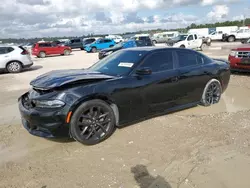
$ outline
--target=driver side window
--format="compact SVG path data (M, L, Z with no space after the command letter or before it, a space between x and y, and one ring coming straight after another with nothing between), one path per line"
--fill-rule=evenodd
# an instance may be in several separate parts
M187 39L189 41L193 40L193 38L194 40L193 35L189 35Z
M171 70L174 68L172 51L171 50L168 50L164 51L156 52L148 56L150 57L146 58L142 65L139 67L145 67L150 68L153 73L162 71Z

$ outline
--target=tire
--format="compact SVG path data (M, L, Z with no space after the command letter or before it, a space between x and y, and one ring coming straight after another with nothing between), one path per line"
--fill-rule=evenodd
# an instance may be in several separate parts
M94 145L99 143L105 140L112 135L112 134L115 130L116 126L115 125L115 118L116 120L114 113L112 109L107 103L103 101L98 99L94 99L94 100L87 101L80 105L73 114L72 118L70 122L70 132L73 138L77 141L85 145ZM99 108L100 113L97 113L97 112ZM98 119L102 116L103 119ZM97 115L100 114L102 115ZM101 124L102 126L99 125ZM95 136L98 135L100 136Z
M79 48L82 50L84 50L84 48Z
M155 44L157 44L157 41L155 40L151 41Z
M234 42L235 40L235 36L229 36L228 38L228 42Z
M115 45L111 45L109 47L111 48Z
M45 58L46 57L46 53L44 52L40 52L39 55L40 58Z
M209 106L213 104L215 104L219 102L221 97L222 91L221 83L216 79L211 79L206 85L204 89L200 103L203 106Z
M180 48L185 48L185 45L181 45Z
M97 52L97 48L96 47L92 47L91 51L92 53L96 53Z
M17 73L21 72L22 68L22 64L20 62L16 61L11 61L13 62L9 62L6 67L7 72L12 73Z
M203 50L207 49L207 44L206 43L202 43L201 48L200 46L201 51L205 51Z
M70 55L70 51L68 50L64 50L64 55L66 56Z

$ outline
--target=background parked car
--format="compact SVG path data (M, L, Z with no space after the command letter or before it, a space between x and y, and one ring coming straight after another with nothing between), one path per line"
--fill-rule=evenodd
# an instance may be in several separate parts
M250 44L250 38L246 39L242 39L241 42L243 44Z
M240 46L236 48L232 49L231 53L229 54L228 59L230 63L231 72L232 71L239 71L250 72L250 44L248 45L246 45Z
M74 38L76 39L71 39L65 42L65 45L71 48L72 49L78 49L78 48L82 50L84 50L83 45L83 39L81 38Z
M114 40L110 39L103 38L99 39L92 43L87 45L86 44L84 49L88 52L92 52L94 53L98 51L103 49L112 47L116 44Z
M43 58L47 56L48 55L54 55L58 54L63 55L70 55L70 54L72 51L70 47L62 45L51 42L39 42L34 44L32 50L32 55L36 56L40 58Z
M90 44L96 41L96 39L94 38L87 38L83 40L83 49L84 49L86 45Z
M143 35L139 36L141 35L137 36L136 35L133 37L130 38L134 40L143 41L146 47L147 46L154 46L154 44L149 36L145 35Z
M148 46L145 40L127 40L129 41L122 42L115 45L114 47L101 50L98 55L99 59L101 59L107 56L112 53L121 49L136 47Z
M29 67L33 65L29 52L24 48L21 46L4 46L0 47L0 69L6 71L10 73L16 73L20 72L23 68L25 68Z

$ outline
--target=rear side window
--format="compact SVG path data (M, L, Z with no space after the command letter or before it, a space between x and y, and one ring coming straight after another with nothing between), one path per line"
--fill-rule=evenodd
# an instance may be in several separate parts
M6 54L11 52L14 51L14 48L10 47L0 47L0 54Z
M39 47L51 47L53 45L50 43L41 43L40 42Z
M178 57L179 65L180 68L185 67L191 66L200 65L204 63L204 61L203 57L191 51L178 51L176 52Z
M164 51L156 52L150 55L141 66L142 67L149 67L152 71L153 72L158 72L166 70L172 70L174 66L173 59L172 51L168 50Z
M111 42L111 40L109 39L104 39L104 42L107 43Z
M193 36L194 35L189 35L187 39L189 41L194 39Z
M6 51L6 47L0 47L0 54L6 54L7 52Z

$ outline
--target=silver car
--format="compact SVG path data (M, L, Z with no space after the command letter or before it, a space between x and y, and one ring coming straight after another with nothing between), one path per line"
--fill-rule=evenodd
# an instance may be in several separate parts
M33 64L30 54L24 47L20 46L0 46L0 70L2 70L6 71L10 73L16 73L21 72L23 68L26 68L32 66Z

